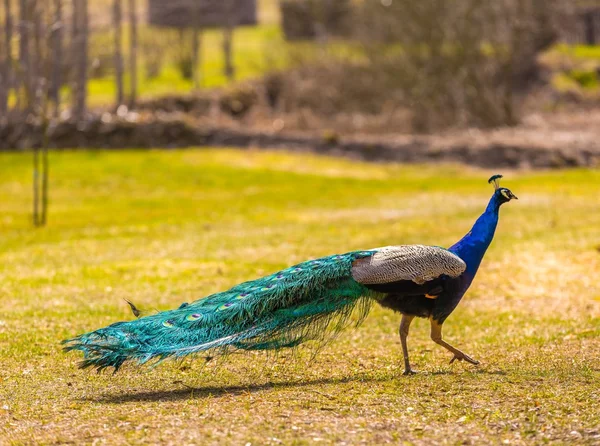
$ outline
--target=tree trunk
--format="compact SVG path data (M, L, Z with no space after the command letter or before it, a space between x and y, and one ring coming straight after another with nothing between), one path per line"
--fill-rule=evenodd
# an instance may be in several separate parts
M235 76L235 69L233 63L232 47L233 43L233 35L235 27L237 24L237 17L238 15L233 0L225 0L227 3L226 7L227 9L226 16L227 14L227 24L224 29L223 42L224 63L225 67L224 69L226 77L231 81Z
M10 18L10 0L5 0L4 4L5 20L5 29L4 40L1 45L2 49L0 75L0 124L6 122L8 111L8 98L10 90L10 67L11 63L10 48L11 37L8 31Z
M7 61L8 47L5 42L2 42L2 45L0 45L0 91L0 126L4 122L7 114L8 85L7 82L7 69L8 63Z
M36 145L34 149L34 225L39 226L45 226L47 219L49 170L48 153L48 142L49 120L48 108L51 88L50 78L54 75L53 70L56 60L52 64L50 53L54 57L56 31L60 28L60 20L55 21L57 13L52 14L52 3L36 2L34 6L34 39L35 61L32 65L35 87L35 105L34 110L37 117L41 119L43 133L41 147ZM48 34L46 21L48 16L53 17L51 21L52 25ZM40 155L41 157L41 173L40 169ZM60 7L60 3L54 6Z
M232 51L233 29L229 27L225 27L224 34L223 49L224 53L225 67L224 71L226 76L230 81L234 79L235 75L235 69L233 64Z
M39 216L39 204L40 200L39 191L39 150L36 146L33 149L33 225L37 227L39 224L40 219Z
M80 19L79 21L81 4L80 0L72 0L72 18L71 31L70 54L69 60L70 66L71 96L73 113L77 115L78 105L79 84L78 73L78 66L79 61L78 54L80 47L80 35L81 31L80 26Z
M115 35L114 37L115 53L114 52L115 60L115 71L116 93L116 108L120 107L124 102L123 69L122 40L122 7L121 0L114 0L113 7L113 23Z
M47 222L48 204L49 169L49 150L48 146L49 134L49 118L47 114L47 110L44 110L43 121L43 131L42 154L42 164L41 193L41 211L40 226L44 226Z
M137 98L137 19L136 0L129 0L130 30L130 52L129 56L130 74L130 109L135 106Z
M79 40L78 11L78 0L71 0L72 12L71 17L70 36L70 40L68 44L68 51L67 60L68 68L67 75L71 90L72 105L74 109L75 101L75 96L77 80L76 75L77 54L78 50Z
M87 88L87 76L88 56L87 52L88 48L88 5L87 0L74 0L74 9L73 13L77 16L74 19L74 24L76 27L74 30L74 45L76 49L75 55L77 68L76 73L76 81L75 98L74 115L79 121L85 117L86 110Z
M201 51L201 42L202 34L201 27L200 6L198 2L193 3L193 18L194 26L192 34L192 57L191 61L192 65L192 70L193 88L197 91L199 89L202 83L201 75L202 76L200 49Z
M200 57L201 37L201 33L200 29L198 25L196 25L193 30L192 39L192 57L193 79L194 89L199 89L202 83L201 74L202 71L200 65L201 62Z
M62 85L63 55L63 33L64 27L62 13L62 0L55 0L55 9L51 35L52 57L52 71L49 89L49 99L54 103L54 114L56 117L59 113L60 107L60 90Z
M43 96L45 95L47 70L46 63L45 27L44 20L45 2L38 2L34 0L32 5L33 37L33 54L31 68L33 83L34 103L32 104L35 111L36 115L41 111L42 107Z
M30 109L32 101L31 76L31 70L29 45L30 27L30 0L19 0L20 20L19 29L20 33L19 50L19 57L18 76L21 80L22 86L22 93L19 98L22 110L28 113Z
M33 149L33 224L37 227L44 226L47 221L48 199L49 173L49 153L48 146L49 118L45 106L42 112L42 126L43 130L42 143L40 148L37 144ZM43 104L48 104L45 100Z
M6 96L2 98L2 106L5 111L4 117L8 119L8 98L10 95L10 90L14 87L13 64L12 55L10 49L12 44L13 34L13 25L11 5L11 0L4 0L4 12L5 16L4 25L4 42L6 50L5 55L4 73L2 80L5 85L5 90Z
M584 43L591 46L596 45L597 39L595 27L594 14L592 11L587 11L582 14L582 19L584 26L584 36L585 40Z

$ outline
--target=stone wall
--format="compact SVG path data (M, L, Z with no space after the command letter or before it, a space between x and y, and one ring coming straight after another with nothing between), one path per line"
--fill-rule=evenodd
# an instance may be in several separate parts
M92 148L106 149L139 148L179 148L205 146L278 149L313 152L379 162L456 162L488 168L553 168L600 165L600 145L569 145L560 140L560 146L546 146L531 142L518 142L492 137L475 139L445 138L409 135L390 141L367 140L358 138L345 140L327 134L321 137L249 131L241 129L200 126L181 119L138 119L133 115L126 118L118 118L112 115L105 114L79 124L71 121L63 121L50 127L48 133L48 144L53 149ZM0 150L26 150L42 145L43 135L41 126L29 123L0 127Z

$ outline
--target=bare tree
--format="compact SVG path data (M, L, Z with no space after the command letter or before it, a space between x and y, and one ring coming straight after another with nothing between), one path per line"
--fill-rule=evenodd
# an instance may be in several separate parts
M68 51L67 61L68 65L68 76L71 88L71 94L73 102L74 100L75 89L77 81L75 67L76 63L76 56L79 49L79 33L80 31L78 23L78 11L77 0L71 0L71 12L70 37L68 45L69 50Z
M233 42L233 36L234 30L237 25L237 13L234 0L226 0L226 8L227 24L224 28L223 35L223 50L224 56L225 74L229 80L233 80L235 75L235 70L233 62L232 48Z
M192 58L193 80L194 89L199 89L202 83L201 72L202 74L201 65L200 53L201 43L201 38L202 34L199 26L195 26L193 30L192 37Z
M56 67L61 68L61 51L56 49L60 42L57 38L57 34L62 26L62 14L60 0L55 0L54 5L54 14L51 13L51 4L37 3L35 13L35 50L37 58L36 73L36 99L33 111L35 116L41 124L42 130L42 140L41 145L35 144L34 149L33 164L33 185L34 189L33 222L35 226L43 226L47 223L48 205L49 173L49 132L50 122L49 103L52 99L53 92L60 88L60 76L51 83L49 79L57 77ZM49 55L52 51L53 57L58 53L58 58L51 63ZM58 112L58 99L55 97L55 116ZM50 26L46 26L46 18L50 18ZM49 7L47 16L45 6Z
M124 103L124 95L123 76L124 70L123 66L122 43L122 5L121 0L113 0L113 23L115 35L114 36L115 54L116 100L116 108L117 108Z
M19 27L20 38L19 43L19 62L18 71L22 86L22 94L18 97L24 111L28 112L30 108L32 100L31 72L30 53L30 46L29 42L31 22L30 21L30 0L19 0L19 7L20 20Z
M40 114L43 134L41 147L36 144L33 149L33 223L35 227L43 226L47 223L48 203L49 173L49 149L48 145L49 135L49 117L47 108L48 104L48 96L44 95L40 104Z
M41 102L46 99L41 98L45 94L46 86L46 79L45 75L47 71L46 64L47 60L45 51L47 47L46 43L45 8L45 2L40 2L32 0L33 45L33 56L31 62L31 72L33 80L34 103L32 104L35 109L41 109Z
M12 28L11 5L10 0L4 0L4 6L5 20L4 22L5 26L4 41L2 45L1 65L0 74L0 122L5 121L8 116L8 99L12 83L12 58L10 49L12 40Z
M130 33L130 48L129 55L130 77L130 107L134 107L137 99L137 39L137 19L136 0L129 0Z
M49 117L47 108L48 104L48 96L44 95L41 107L41 114L43 133L42 143L41 148L37 148L35 149L36 157L40 149L41 149L41 193L36 193L36 197L41 197L41 211L36 220L34 219L34 224L37 226L43 226L47 224L48 202L49 172L49 149L48 145L49 135Z
M62 76L62 72L64 64L63 59L63 34L64 26L63 19L62 0L54 0L54 16L51 31L52 63L52 70L51 79L49 87L49 98L54 104L54 114L58 115L60 107L60 90L63 81Z
M199 89L201 85L201 68L200 66L201 62L200 58L201 38L202 36L200 10L199 3L195 2L193 5L194 23L192 34L192 65L194 89Z
M73 45L76 49L75 56L76 73L75 78L75 93L74 114L77 119L83 119L86 112L87 89L88 47L88 4L87 0L73 0L73 11L74 17L73 21L74 27L73 33L74 39Z

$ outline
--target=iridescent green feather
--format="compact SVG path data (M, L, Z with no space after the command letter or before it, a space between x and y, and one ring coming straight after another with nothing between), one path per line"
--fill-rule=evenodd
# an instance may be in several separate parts
M302 263L265 277L240 284L227 291L215 294L178 308L128 322L122 322L64 341L66 350L80 350L85 352L81 367L94 367L100 370L109 367L119 368L125 361L134 360L144 363L152 359L161 360L172 356L179 357L198 352L215 349L225 353L232 349L255 350L269 350L293 347L309 340L326 341L350 323L350 316L355 308L359 309L359 324L369 311L372 297L379 297L351 277L352 261L370 256L376 251L358 251L345 254L330 256Z

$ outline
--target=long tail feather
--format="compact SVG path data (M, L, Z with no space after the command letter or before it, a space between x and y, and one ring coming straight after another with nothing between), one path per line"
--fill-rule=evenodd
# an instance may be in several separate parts
M351 323L353 310L358 309L358 325L368 313L374 293L352 279L350 271L354 260L372 255L373 251L359 251L309 261L257 280L240 284L227 291L209 296L176 309L126 322L120 322L64 341L66 351L79 350L85 353L81 368L93 367L99 370L109 367L120 368L125 361L134 360L142 364L154 359L161 361L169 357L179 357L212 349L224 352L234 349L249 350L270 350L296 346L308 340L326 342Z

